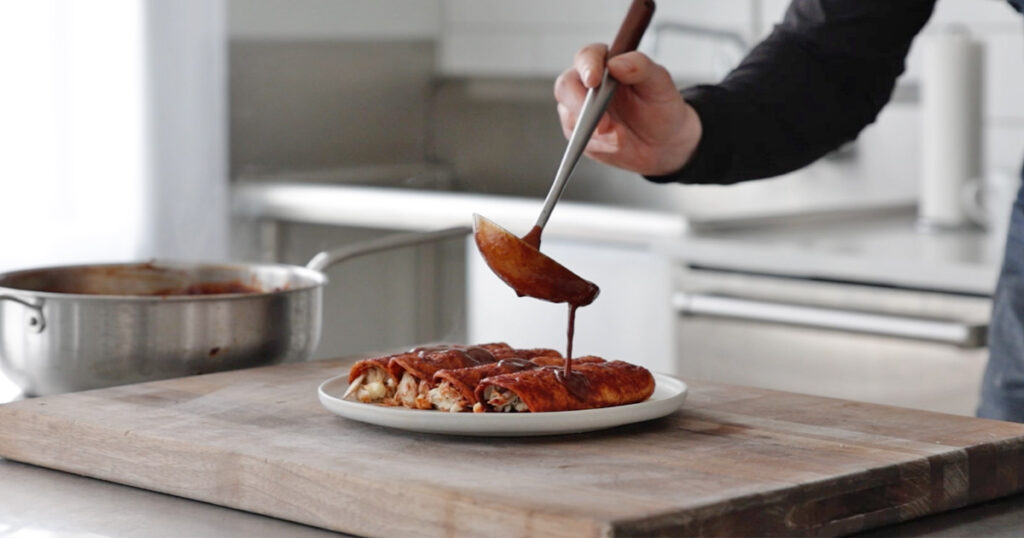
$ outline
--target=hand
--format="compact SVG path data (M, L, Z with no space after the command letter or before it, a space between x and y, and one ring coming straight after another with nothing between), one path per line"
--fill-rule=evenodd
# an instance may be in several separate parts
M666 69L640 52L629 52L610 59L607 64L609 74L621 83L586 148L585 154L597 161L645 175L664 175L678 171L689 161L701 137L702 129L699 115L681 96ZM587 89L599 85L602 76L607 48L601 44L591 44L577 52L573 67L560 74L555 84L555 93L563 133L568 138L575 126Z

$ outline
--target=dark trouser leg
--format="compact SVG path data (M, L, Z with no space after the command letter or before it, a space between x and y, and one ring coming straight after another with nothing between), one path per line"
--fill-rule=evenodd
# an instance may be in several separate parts
M983 380L978 416L1024 423L1024 187L1022 187L1014 206L1001 273L994 298L993 313L989 333L989 360Z

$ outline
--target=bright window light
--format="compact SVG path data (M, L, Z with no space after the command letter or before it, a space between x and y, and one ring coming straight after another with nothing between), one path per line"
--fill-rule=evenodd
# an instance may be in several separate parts
M134 258L145 233L147 157L146 153L145 0L6 0L0 4L0 64L5 67L0 91L0 206L0 270L61 263Z

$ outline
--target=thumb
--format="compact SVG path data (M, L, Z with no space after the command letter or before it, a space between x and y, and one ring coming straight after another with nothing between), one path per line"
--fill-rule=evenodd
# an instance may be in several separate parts
M636 95L642 99L652 101L658 101L670 99L678 99L678 90L667 69L651 60L647 55L634 51L615 56L606 63L609 74L622 84L629 85Z

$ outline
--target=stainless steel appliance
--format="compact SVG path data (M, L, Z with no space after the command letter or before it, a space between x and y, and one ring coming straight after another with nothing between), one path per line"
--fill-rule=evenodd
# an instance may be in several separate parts
M305 267L280 264L212 264L160 262L59 267L28 270L0 274L0 370L28 395L50 394L307 359L313 354L322 333L322 289L328 281L322 271L334 264L353 257L395 248L467 236L470 227L455 227L435 231L395 234L317 254Z
M680 267L674 303L678 314L679 373L685 378L696 378L967 415L975 412L981 378L987 358L985 334L990 314L991 300L984 296L738 272L710 268Z

